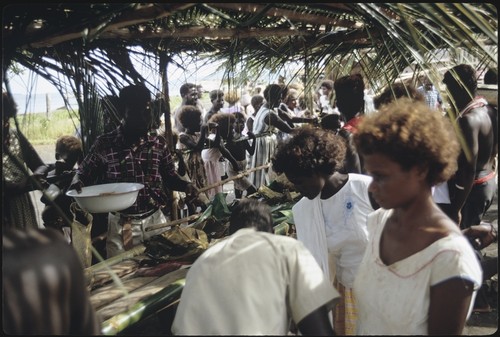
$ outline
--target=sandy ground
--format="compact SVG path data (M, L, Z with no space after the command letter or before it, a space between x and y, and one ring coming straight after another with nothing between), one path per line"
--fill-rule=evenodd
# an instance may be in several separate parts
M488 300L493 310L491 313L472 313L463 332L463 335L492 335L496 333L498 329L498 275L496 275L496 280L489 282L490 286L489 296ZM54 152L54 145L37 145L35 148L41 157L47 164L55 161ZM488 211L484 220L498 223L498 200L496 196L492 206ZM484 255L495 257L498 257L498 244L494 243L482 251ZM35 207L41 212L43 210L44 204L40 202L41 192L37 191L32 193L32 196L35 203ZM234 194L232 190L232 184L226 184L223 191L228 193L227 199L229 203L234 198Z

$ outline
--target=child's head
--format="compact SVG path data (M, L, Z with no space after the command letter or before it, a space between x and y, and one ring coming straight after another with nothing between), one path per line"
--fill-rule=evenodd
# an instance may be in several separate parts
M188 130L192 132L196 132L200 131L202 114L200 110L195 106L190 105L186 105L181 108L179 115L179 120L183 127Z
M234 116L235 117L233 125L233 128L236 133L240 133L244 130L246 123L246 115L242 112L237 112L233 113Z
M321 191L326 180L330 176L342 166L345 157L346 147L344 139L330 131L309 126L302 126L292 132L292 136L279 145L275 155L272 161L274 171L279 174L284 173L288 179L295 187L299 191L305 196L312 200Z
M232 132L233 130L233 125L235 121L235 117L234 114L224 113L217 113L212 116L211 117L208 122L211 123L216 123L218 126L218 131L220 135L224 140L227 139Z
M251 104L254 109L255 113L259 111L264 102L264 97L260 95L254 95L251 99Z
M71 170L76 164L81 162L83 158L83 151L82 144L79 138L69 135L65 135L58 138L56 142L55 157L58 162L64 162L63 170Z
M320 125L323 129L325 129L337 132L341 127L341 116L338 114L327 114L321 118Z
M224 106L224 93L222 90L218 89L214 90L212 90L209 95L210 101L211 101L213 106L213 110L218 111Z

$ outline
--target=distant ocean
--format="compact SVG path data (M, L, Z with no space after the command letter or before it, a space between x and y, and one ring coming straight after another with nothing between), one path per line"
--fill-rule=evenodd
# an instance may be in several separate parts
M19 94L14 93L13 95L14 99L17 104L18 108L18 114L31 113L39 113L52 112L59 109L68 109L66 108L78 109L78 105L75 97L71 95L68 96L69 107L66 107L63 97L59 93L35 94L31 95Z

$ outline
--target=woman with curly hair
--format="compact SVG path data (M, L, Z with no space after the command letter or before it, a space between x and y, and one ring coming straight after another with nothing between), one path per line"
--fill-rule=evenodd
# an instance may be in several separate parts
M381 208L368 216L367 224L370 239L354 283L354 292L358 313L357 334L460 335L472 308L471 304L482 281L482 271L471 246L458 227L433 201L431 187L449 178L455 170L460 147L451 125L438 111L431 110L425 102L417 102L404 97L380 108L378 113L366 116L359 126L354 138L359 153L363 156L366 170L373 178L369 190Z
M368 231L366 227L367 215L377 207L371 200L368 191L371 178L362 174L340 173L339 170L343 164L346 148L345 142L341 137L328 130L307 126L303 126L292 133L292 137L280 145L273 160L273 169L278 173L284 173L288 179L303 196L292 209L298 239L310 250L324 271L326 276L330 278L342 297L334 311L334 324L336 333L340 335L351 335L355 334L356 310L352 289L354 278L368 242ZM335 277L330 269L330 263L335 264Z

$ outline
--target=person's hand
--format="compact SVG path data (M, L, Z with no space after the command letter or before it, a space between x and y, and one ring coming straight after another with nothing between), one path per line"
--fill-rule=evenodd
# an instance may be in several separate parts
M74 180L68 188L68 192L70 190L75 190L78 192L76 193L81 193L84 185L82 181L80 180Z
M493 242L497 241L497 232L491 223L486 222L482 222L478 225L474 225L461 231L469 240L475 249L480 250L489 246Z
M37 178L39 178L46 177L49 170L49 167L46 165L42 165L35 169L34 173L33 171L33 176Z
M41 165L33 172L32 177L40 184L41 188L37 186L35 183L34 189L41 189L45 188L49 185L46 179L48 171L49 171L49 167L45 165Z

